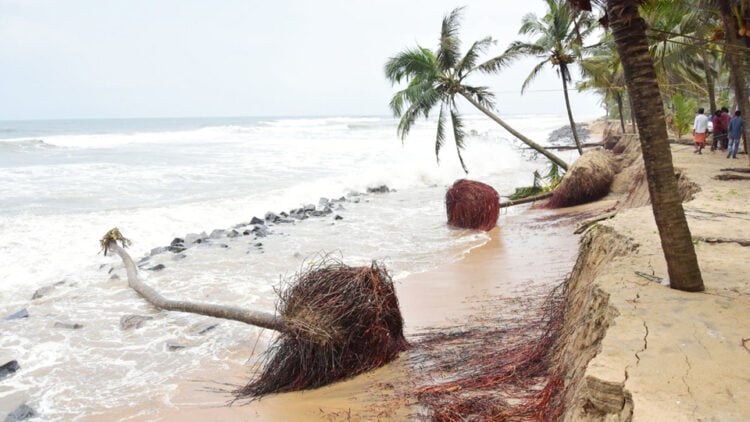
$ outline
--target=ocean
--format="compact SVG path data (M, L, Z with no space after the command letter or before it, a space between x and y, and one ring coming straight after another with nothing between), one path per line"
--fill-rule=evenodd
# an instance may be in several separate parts
M99 238L114 226L133 242L128 252L141 263L141 277L167 297L223 303L273 312L277 289L301 269L330 255L350 265L364 265L375 259L384 263L398 284L410 274L426 271L461 257L488 241L486 233L447 228L444 203L445 190L457 179L468 178L491 184L502 196L512 193L515 187L531 185L533 171L545 169L546 162L532 154L488 118L467 115L464 159L471 173L463 174L451 140L445 145L438 164L434 155L435 121L418 122L403 142L396 136L397 121L389 117L215 118L27 121L0 121L0 364L16 359L21 369L0 381L0 407L27 403L47 420L92 420L146 402L169 409L179 386L209 365L219 371L246 367L261 351L271 335L253 327L189 314L156 311L128 288L119 258L100 254ZM267 236L245 235L251 220L308 206L321 208L329 200L333 212L302 220L267 224ZM507 123L543 145L550 133L568 122L563 116L512 116ZM157 251L177 238L206 239L179 253ZM128 314L152 317L138 329L120 329L120 319ZM11 320L1 319L25 308L30 316ZM569 162L575 158L574 152L559 153Z

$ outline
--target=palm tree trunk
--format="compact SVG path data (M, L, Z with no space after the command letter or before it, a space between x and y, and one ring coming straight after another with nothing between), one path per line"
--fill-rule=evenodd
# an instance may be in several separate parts
M623 113L623 102L622 95L618 93L616 95L616 100L618 111L619 118L621 126L622 132L626 133L624 118Z
M628 96L627 95L630 111L630 115L631 125L633 133L636 133L637 131L635 115L635 111L632 97L629 93Z
M475 100L472 96L461 90L459 93L473 105L521 141L546 157L561 168L567 171L568 167L567 163L557 156L540 145L518 132L487 108Z
M639 13L637 0L608 0L607 5L608 16L624 71L629 94L634 108L645 167L652 207L666 261L671 288L687 291L703 291L704 287L690 232L679 195L666 128L662 101L652 58L648 49L648 43L645 31L646 26Z
M561 77L563 86L564 96L568 116L574 140L580 156L583 152L582 147L578 136L575 122L573 116L570 103L567 85L566 76L567 71L563 72L561 68Z
M715 85L713 77L713 72L705 47L701 46L700 50L703 67L705 76L706 86L708 92L710 105L710 109L713 113L717 108L715 94ZM703 26L699 25L698 30L697 36L703 41L705 35L704 31Z
M284 319L269 313L228 306L213 304L170 300L165 298L152 288L139 280L135 264L127 252L114 241L109 241L107 247L115 251L120 257L125 265L129 285L147 301L159 309L192 313L237 321L256 326L282 332L286 330L286 325Z
M719 8L723 19L725 35L725 56L729 69L731 82L739 108L745 115L750 111L750 99L748 98L747 81L744 70L742 60L744 46L742 46L738 37L738 29L729 0L719 0ZM748 153L748 147L747 143L748 133L748 126L746 123L743 136L745 153ZM748 157L750 160L750 153Z

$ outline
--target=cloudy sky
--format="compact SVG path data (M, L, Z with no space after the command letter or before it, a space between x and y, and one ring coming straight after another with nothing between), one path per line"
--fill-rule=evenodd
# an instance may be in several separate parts
M525 2L466 0L462 3L440 0L69 0L0 0L0 120L26 119L223 116L278 116L389 115L388 102L395 89L383 76L384 61L402 49L418 45L435 49L443 16L455 7L466 5L461 34L464 45L488 35L498 40L494 53L498 54L512 41L521 37L517 33L522 16L528 13L544 14L545 6L541 0ZM470 80L473 84L491 86L497 95L500 115L536 113L565 114L559 79L551 69L536 81L524 96L519 95L520 85L534 64L527 59L493 77ZM574 112L583 116L601 114L597 97L574 93Z

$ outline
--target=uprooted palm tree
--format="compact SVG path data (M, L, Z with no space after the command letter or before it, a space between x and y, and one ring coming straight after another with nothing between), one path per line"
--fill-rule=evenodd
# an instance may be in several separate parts
M568 84L572 81L571 68L580 55L581 44L583 39L592 31L593 26L587 24L586 20L577 19L577 13L567 5L565 0L546 0L549 12L541 18L533 14L524 15L519 33L526 35L538 36L533 42L513 41L500 58L505 61L509 61L525 56L530 56L542 59L534 67L522 85L521 92L523 93L529 85L542 71L547 65L551 65L557 72L562 82L565 104L574 140L580 155L584 153L581 144L576 128L569 99Z
M464 144L465 133L463 129L463 123L456 104L456 94L462 96L474 106L528 146L540 153L561 168L568 169L567 163L557 156L543 147L515 130L493 112L493 95L486 87L466 85L465 79L474 72L492 73L497 72L504 64L504 59L497 58L478 64L479 57L494 42L490 37L474 42L464 56L460 56L460 41L458 37L459 23L462 7L454 10L443 19L439 45L436 52L419 46L404 51L389 59L385 66L385 75L394 85L403 81L409 83L406 88L393 95L390 106L395 116L400 118L398 133L403 140L414 123L421 116L427 118L434 107L439 106L439 110L435 150L437 157L446 139L446 123L449 115L458 156L464 171L468 171L461 154Z
M126 268L129 286L158 309L192 313L237 321L277 331L279 335L266 354L260 373L245 386L235 391L236 396L254 398L273 393L315 388L380 367L396 358L408 345L403 333L403 322L392 280L385 268L373 262L370 266L350 267L331 259L324 259L321 263L298 274L295 282L281 292L276 314L231 306L167 299L139 279L134 262L124 249L130 242L115 228L106 233L100 242L105 254L112 250L120 256Z

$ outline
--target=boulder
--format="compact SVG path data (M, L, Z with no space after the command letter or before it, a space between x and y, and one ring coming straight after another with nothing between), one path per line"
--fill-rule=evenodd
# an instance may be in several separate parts
M368 193L387 193L391 191L388 186L384 185L380 185L382 186L372 187L368 187L367 190Z
M19 370L20 366L16 360L12 360L0 366L0 380L9 376L13 374Z
M29 317L29 314L26 308L24 308L12 314L5 316L3 319L7 321L12 320L20 319Z
M254 216L251 220L250 223L252 225L261 225L265 224L264 220L258 218Z
M38 416L35 410L25 404L23 404L17 408L12 412L7 415L4 421L7 422L13 422L26 420Z

